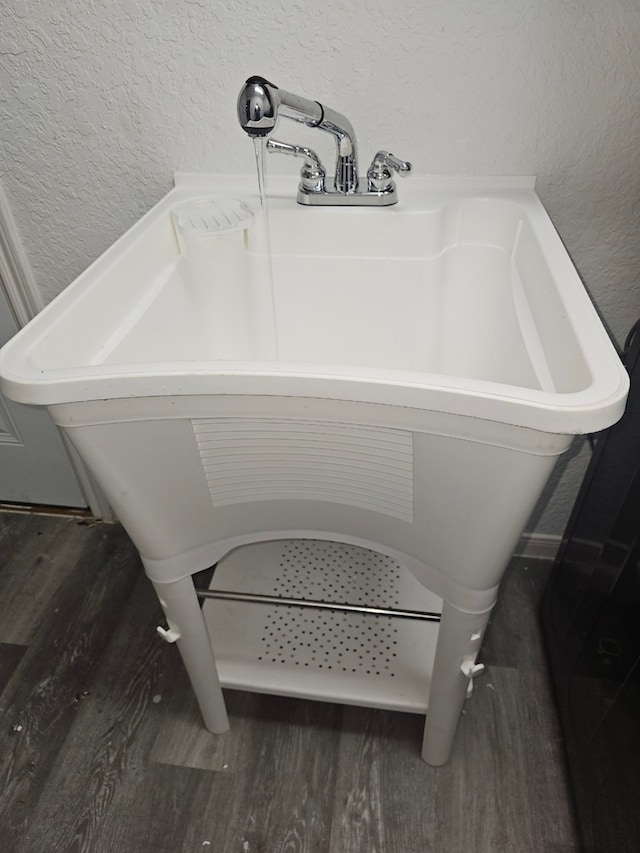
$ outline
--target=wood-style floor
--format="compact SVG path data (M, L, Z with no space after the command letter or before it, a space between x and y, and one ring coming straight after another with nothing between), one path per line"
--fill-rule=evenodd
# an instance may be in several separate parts
M501 602L490 627L482 658L488 665L462 718L451 763L438 770L425 765L419 756L423 720L418 716L233 692L227 692L232 730L216 738L203 728L175 647L165 644L154 632L162 613L131 544L121 527L65 518L0 512L0 853L344 853L566 853L577 850L562 762L562 750L534 612L547 570L542 562L514 560L503 586Z

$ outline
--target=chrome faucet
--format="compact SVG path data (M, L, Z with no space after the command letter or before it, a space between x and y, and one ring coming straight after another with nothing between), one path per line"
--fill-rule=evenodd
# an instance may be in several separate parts
M298 202L307 205L389 205L397 202L397 193L392 175L393 170L404 176L411 171L411 165L382 150L377 153L367 173L366 180L358 178L357 144L352 125L345 116L319 103L283 90L261 77L253 76L246 81L239 94L237 108L240 125L251 137L265 137L271 134L280 115L308 126L326 131L335 137L337 149L336 167L333 187L327 188L325 170L315 152L308 148L269 139L266 144L267 150L302 157L305 161L301 171L301 181L298 191Z

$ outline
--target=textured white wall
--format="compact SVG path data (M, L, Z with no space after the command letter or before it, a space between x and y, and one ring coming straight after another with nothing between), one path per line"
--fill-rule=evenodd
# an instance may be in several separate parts
M391 6L378 0L295 0L266 3L256 0L113 0L4 0L0 50L0 172L44 298L52 297L170 188L174 170L247 172L253 169L252 146L237 126L234 100L242 80L259 72L284 87L327 103L350 117L357 131L364 163L379 146L413 161L417 174L538 174L539 192L606 322L619 341L640 312L640 143L640 4L633 0L400 0ZM560 532L581 466L573 461L537 523L539 530ZM330 158L331 140L312 139L322 155ZM270 158L270 170L291 171L292 163ZM309 143L309 138L283 127L280 136Z

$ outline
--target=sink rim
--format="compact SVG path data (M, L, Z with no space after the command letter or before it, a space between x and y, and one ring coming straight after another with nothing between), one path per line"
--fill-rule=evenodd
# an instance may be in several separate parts
M409 380L410 371L393 371L371 368L369 377L363 377L355 367L332 373L323 365L288 365L282 362L187 362L182 370L173 363L159 364L143 373L138 365L99 365L84 369L81 375L70 376L71 369L51 370L49 376L35 380L11 374L0 354L1 386L4 394L18 402L49 406L95 400L174 396L241 395L299 397L344 400L443 412L564 434L581 434L606 428L621 417L625 406L629 380L623 368L617 386L612 389L605 376L597 377L587 389L570 393L554 393L491 382L415 372L415 381ZM122 386L117 394L109 394L110 384L117 380ZM589 417L589 430L583 427L585 416Z

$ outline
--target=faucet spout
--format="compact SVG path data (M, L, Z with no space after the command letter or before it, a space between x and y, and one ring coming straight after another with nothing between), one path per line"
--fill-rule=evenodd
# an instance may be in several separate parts
M358 187L357 150L355 134L352 125L345 116L319 103L289 92L276 86L260 76L253 76L246 81L239 94L237 105L238 119L243 130L252 137L267 137L273 130L279 115L310 127L314 127L332 134L336 140L337 150L336 171L334 185L336 191L345 194L356 192Z

